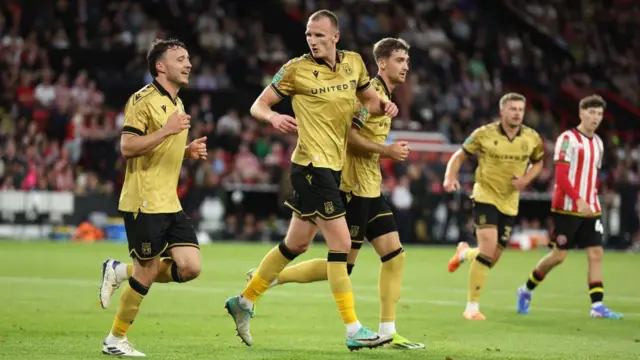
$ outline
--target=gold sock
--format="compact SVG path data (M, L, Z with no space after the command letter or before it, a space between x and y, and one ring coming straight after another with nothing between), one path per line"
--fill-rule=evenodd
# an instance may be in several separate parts
M402 247L380 258L382 262L380 267L379 282L378 288L380 299L380 323L387 322L391 322L395 321L397 304L400 298L401 288L405 258L405 253Z
M479 302L480 296L485 283L487 274L492 265L492 259L484 254L478 254L471 264L470 269L469 276L468 299L469 302Z
M169 258L164 258L160 261L158 274L155 279L155 282L162 283L167 283L175 281L172 276L172 266L175 262Z
M479 252L479 248L475 247L477 248L469 248L466 252L464 256L465 261L469 261L470 262L474 260L478 256Z
M121 338L125 337L128 330L133 323L139 310L141 303L149 289L139 283L136 279L131 277L122 292L120 296L118 308L113 324L111 332L113 336Z
M329 251L327 262L327 275L331 290L338 309L345 324L351 324L357 322L358 320L355 310L354 299L351 283L347 270L347 253Z
M312 259L295 265L287 267L277 276L277 284L294 283L307 283L319 281L323 281L328 279L327 272L327 261L324 259Z
M269 285L276 279L278 275L297 255L291 252L284 243L280 243L277 247L273 248L263 259L256 273L251 280L246 286L242 294L242 296L248 300L253 302L268 289Z

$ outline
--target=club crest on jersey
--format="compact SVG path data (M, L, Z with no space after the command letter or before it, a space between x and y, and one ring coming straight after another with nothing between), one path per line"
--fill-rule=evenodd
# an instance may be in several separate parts
M330 201L324 203L325 213L328 215L332 214L335 210L334 205L332 201Z
M351 75L353 71L349 64L345 63L343 65L342 63L342 68L344 71L346 75Z

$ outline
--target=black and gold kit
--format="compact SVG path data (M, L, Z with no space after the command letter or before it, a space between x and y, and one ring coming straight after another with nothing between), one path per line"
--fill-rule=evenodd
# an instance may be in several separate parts
M379 161L380 155L374 153L364 154L360 152L347 150L347 154L343 170L340 188L346 201L346 217L352 240L352 248L357 249L361 247L365 237L370 241L380 236L397 230L391 209L386 199L381 193L382 176ZM366 109L362 108L353 118L352 126L357 127L361 136L370 141L379 144L385 144L391 127L391 117L387 115L381 115L373 116L367 113ZM391 101L391 95L388 87L383 78L378 75L371 82L378 96L385 101Z
M291 60L282 67L273 79L271 87L281 97L291 96L294 113L298 124L298 141L292 156L291 182L294 189L294 197L285 204L303 218L311 218L317 216L327 219L337 218L344 215L345 211L339 190L341 174L344 163L347 136L354 112L359 108L356 92L365 90L371 85L364 62L358 53L346 51L338 51L336 55L336 64L333 68L323 60L315 58L308 54Z
M475 183L473 189L472 198L474 202L474 223L477 228L488 227L498 227L500 245L505 246L508 240L518 212L519 200L519 192L512 184L513 177L524 175L529 164L542 161L544 154L544 145L539 135L535 130L523 125L513 139L509 139L502 126L501 122L495 122L476 129L465 141L462 148L469 155L476 155L478 159L478 164L475 174Z
M127 160L125 179L119 201L119 210L123 213L131 255L144 260L160 256L167 248L175 246L198 246L197 238L189 219L183 211L177 193L178 180L185 153L188 132L185 128L181 133L169 136L148 154ZM180 98L173 98L158 82L154 81L131 96L126 104L124 125L121 132L138 136L148 135L162 128L170 115L176 111L184 112L184 107Z

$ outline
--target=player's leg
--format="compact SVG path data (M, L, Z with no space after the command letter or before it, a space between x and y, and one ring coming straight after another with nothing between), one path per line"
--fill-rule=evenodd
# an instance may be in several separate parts
M472 262L480 252L478 247L471 248L467 242L459 242L457 245L455 254L450 259L448 263L448 271L452 273L456 271L465 261ZM503 253L505 247L498 244L494 256L493 267L497 264Z
M176 213L166 234L168 245L167 253L170 257L161 258L159 262L157 276L154 281L155 283L184 282L194 279L199 275L201 267L200 253L197 238L188 218L184 212ZM100 290L100 299L101 305L105 309L109 306L112 295L119 287L122 282L129 280L133 272L133 263L123 263L114 259L108 259L103 263L102 272L102 284ZM177 251L172 250L174 247Z
M355 311L355 304L354 295L350 278L347 271L347 259L351 244L349 230L344 216L332 219L328 219L317 218L316 221L321 230L329 249L327 260L327 269L328 279L333 296L341 316L346 327L347 337L347 347L352 350L356 350L365 347L375 347L383 345L391 341L392 336L382 336L361 325Z
M364 242L365 232L367 225L369 210L369 205L372 199L355 196L341 192L341 196L346 208L346 219L351 237L351 249L348 254L347 259L347 271L350 276L356 261L359 251ZM288 283L307 283L327 280L327 259L313 259L285 268L277 277L272 286ZM253 275L250 270L249 277Z
M484 316L479 310L479 302L482 290L485 284L487 275L493 264L493 256L495 255L498 244L498 228L500 215L497 209L493 205L478 203L474 203L473 208L473 213L479 252L470 265L468 291L468 300L466 308L463 315L466 319L473 320L485 320Z
M309 245L317 233L317 226L311 222L301 218L298 214L294 213L291 220L287 234L283 242L278 245L268 252L261 262L257 270L240 295L231 297L225 302L225 307L234 320L238 335L247 346L251 346L252 342L252 338L250 332L249 322L253 314L252 311L255 301L265 292L283 269L300 254L306 251Z
M588 263L588 277L589 293L591 304L590 316L594 318L621 319L624 315L612 311L603 304L604 294L603 275L602 266L604 250L602 244L602 233L603 231L601 221L598 217L593 219L585 219L578 233L582 236L581 247L586 248Z
M367 231L367 236L379 257L381 261L378 284L380 301L380 320L378 334L383 335L389 335L393 337L391 342L387 346L392 348L408 350L425 348L424 344L412 342L397 333L396 326L396 315L397 305L400 298L404 267L406 254L401 243L393 215L384 197L380 197L372 201L371 218L368 222Z
M574 216L553 213L554 229L551 236L551 240L549 245L551 249L543 258L539 260L532 272L529 275L527 281L517 290L517 312L520 314L529 314L531 299L533 290L541 283L550 271L561 264L567 256L569 249L575 247L578 235L577 233L582 223L582 219Z
M102 350L105 354L121 356L144 356L144 354L134 349L128 341L127 334L137 315L142 302L157 275L160 262L159 257L169 245L163 240L166 229L164 215L139 213L137 214L127 213L124 217L130 253L134 260L133 273L120 295L118 307L110 333L104 341Z

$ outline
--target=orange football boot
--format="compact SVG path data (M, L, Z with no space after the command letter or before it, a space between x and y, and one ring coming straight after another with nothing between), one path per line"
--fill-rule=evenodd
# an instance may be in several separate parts
M464 251L469 248L469 244L466 242L459 242L457 246L456 251L453 257L449 260L448 267L448 271L451 273L455 272L463 262L463 261L460 260L460 255L462 251Z

